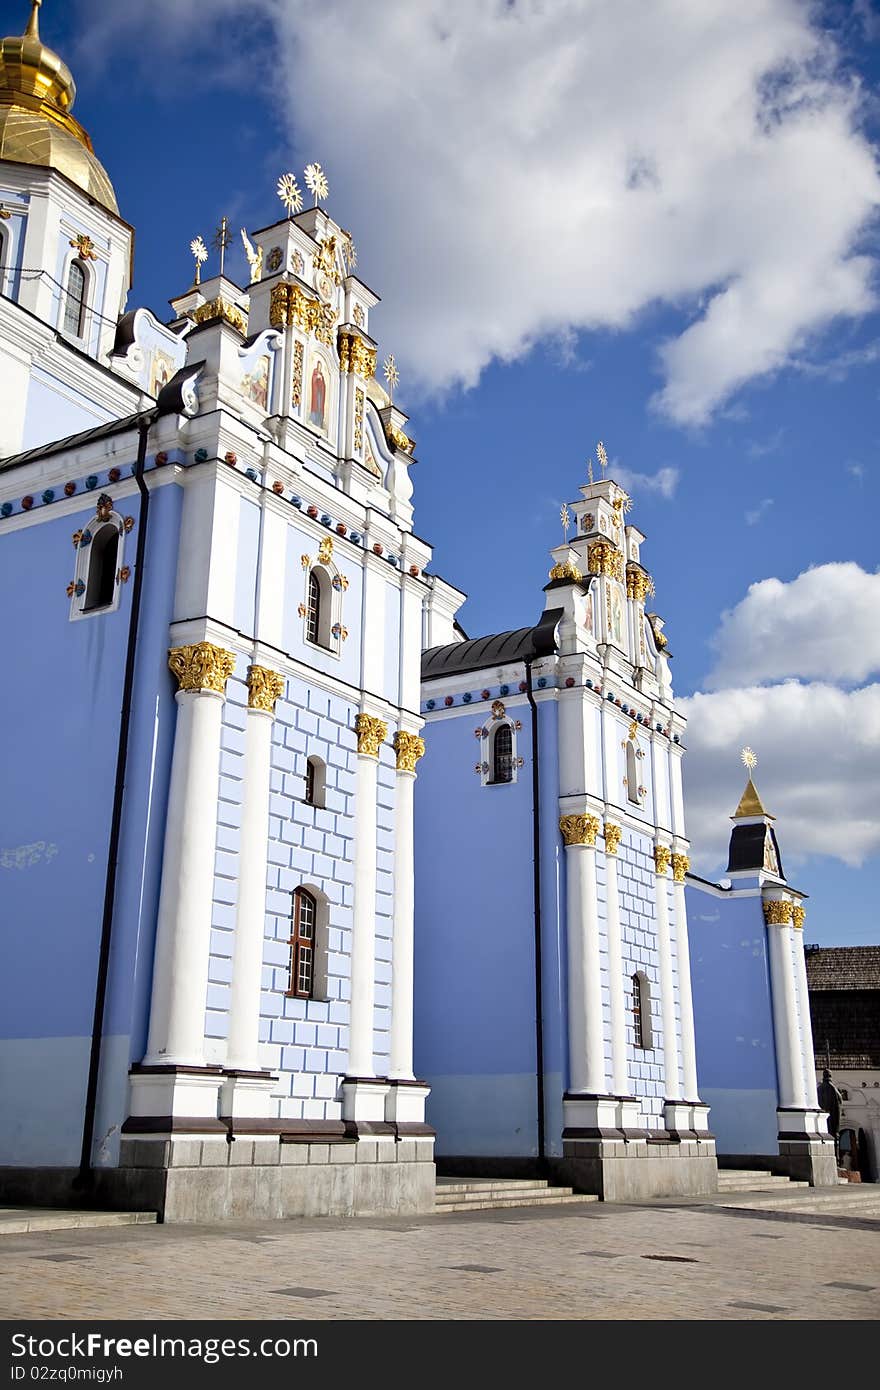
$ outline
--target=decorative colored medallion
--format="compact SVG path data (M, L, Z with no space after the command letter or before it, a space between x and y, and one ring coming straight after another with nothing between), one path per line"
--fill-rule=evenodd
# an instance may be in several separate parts
M89 261L93 261L97 259L97 254L94 243L88 235L84 234L79 234L74 238L70 239L69 244L72 248L76 250L81 259Z
M267 267L270 272L274 272L278 271L282 264L283 258L283 252L281 247L277 246L270 249L267 259Z

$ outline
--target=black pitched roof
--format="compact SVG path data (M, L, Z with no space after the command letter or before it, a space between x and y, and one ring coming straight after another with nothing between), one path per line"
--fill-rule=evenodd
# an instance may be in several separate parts
M545 611L539 624L502 633L436 647L426 650L422 656L422 679L480 670L486 667L512 664L550 654L556 650L556 628L563 614L562 608Z
M50 441L18 454L0 460L0 470L6 470L45 457L109 437L135 427L145 412L135 412L133 414L115 419L56 441Z

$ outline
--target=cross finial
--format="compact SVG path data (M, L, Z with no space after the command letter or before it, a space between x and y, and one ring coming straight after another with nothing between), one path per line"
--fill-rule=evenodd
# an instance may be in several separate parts
M591 456L587 462L587 467L588 485L592 486L594 482L593 467L593 461Z
M560 511L560 519L563 529L565 543L567 543L568 532L571 524L571 518L569 510L565 502Z
M220 258L220 275L223 276L226 250L232 241L232 237L227 216L223 215L213 238L213 248L219 252Z

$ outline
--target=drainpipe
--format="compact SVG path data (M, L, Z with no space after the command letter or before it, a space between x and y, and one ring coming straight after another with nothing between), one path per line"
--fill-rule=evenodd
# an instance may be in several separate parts
M542 952L540 810L539 761L539 736L538 713L533 693L532 674L532 657L525 660L527 698L531 711L532 811L533 845L533 888L534 922L536 1036L536 1088L538 1156L539 1173L544 1174L546 1167L543 996Z
M148 432L160 412L153 410L138 421L138 451L134 474L141 501L121 707L115 781L106 874L102 925L98 963L87 1089L84 1114L80 1166L74 1185L78 1190L91 1189L95 1183L91 1160L96 1113L97 1096L113 922L113 917L131 717L134 675L142 592L150 494L144 480Z

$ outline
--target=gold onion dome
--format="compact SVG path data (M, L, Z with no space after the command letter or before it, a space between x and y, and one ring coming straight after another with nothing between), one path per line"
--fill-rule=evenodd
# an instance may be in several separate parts
M107 209L118 214L118 206L109 176L95 155L90 137L71 113L76 93L75 82L69 69L59 56L40 41L38 19L41 0L31 0L32 10L25 34L0 39L0 159L57 170Z

